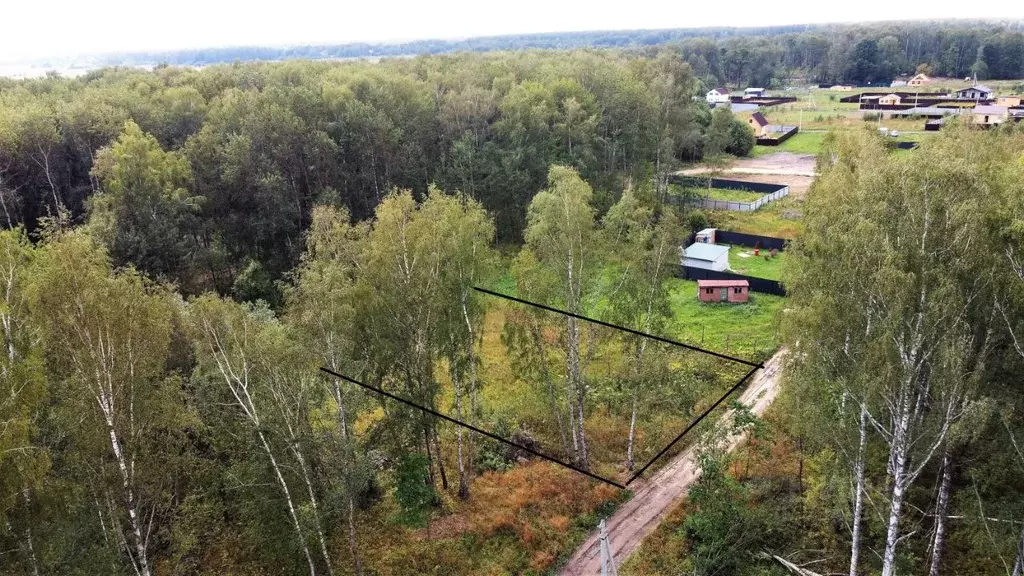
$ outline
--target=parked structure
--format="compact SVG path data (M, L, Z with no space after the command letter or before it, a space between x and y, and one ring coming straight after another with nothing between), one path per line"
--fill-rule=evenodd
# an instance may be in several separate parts
M739 280L731 279L729 280L697 280L698 288L698 299L703 302L720 302L741 303L749 301L749 282L746 280Z
M764 96L766 90L763 88L752 87L745 89L744 94L744 98L760 98Z
M706 100L709 104L728 103L730 102L730 94L728 90L724 88L715 88L706 93Z
M715 244L701 243L695 243L685 249L682 261L682 265L688 267L717 271L724 271L728 269L729 265L728 257L729 247Z
M907 83L908 86L922 86L931 82L931 79L926 75L922 73L919 73L909 80Z
M978 84L971 87L960 90L956 92L956 98L972 100L991 100L994 94L993 90L981 84Z

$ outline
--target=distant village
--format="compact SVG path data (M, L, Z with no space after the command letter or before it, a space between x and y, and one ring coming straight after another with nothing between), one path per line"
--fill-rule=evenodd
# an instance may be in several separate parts
M879 112L881 117L921 119L925 120L924 129L931 131L939 130L950 117L969 117L973 124L984 127L996 126L1009 121L1024 120L1024 107L1021 94L1001 94L983 84L974 82L969 87L945 92L928 90L934 85L950 81L944 78L932 78L922 72L911 77L896 78L890 84L891 91L881 91L875 86L863 92L842 97L839 101L845 103L857 103L862 110ZM765 88L751 87L739 92L720 87L712 89L704 95L709 106L728 105L735 112L755 112L748 121L758 138L769 138L786 130L782 127L771 125L756 109L796 101L796 97L770 97ZM818 86L832 92L853 92L859 88L851 85Z

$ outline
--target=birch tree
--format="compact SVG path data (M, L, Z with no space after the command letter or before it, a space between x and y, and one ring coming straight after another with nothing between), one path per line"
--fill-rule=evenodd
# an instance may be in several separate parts
M356 304L354 291L360 265L360 252L368 226L351 226L347 211L326 207L319 207L313 211L311 228L307 236L307 248L295 278L295 284L286 291L287 319L297 330L297 335L304 346L323 365L338 373L357 378L364 378L366 363L359 356L356 331ZM355 519L356 497L367 482L367 466L352 426L353 421L365 407L366 397L353 391L351 384L334 377L320 379L334 405L336 426L332 435L338 443L325 450L324 459L337 461L347 516L349 549L356 574L362 574L362 563L358 550Z
M190 303L190 313L197 334L196 351L203 375L219 388L236 410L235 414L250 430L258 448L266 458L273 484L278 488L311 576L321 572L333 574L314 473L309 458L309 412L314 404L313 388L317 388L315 364L303 361L290 342L284 328L268 310L225 301L213 296L204 296ZM307 542L307 535L315 536L323 564L316 562ZM302 513L303 506L308 506L311 516L307 526Z
M991 265L975 257L979 242L979 198L986 186L969 158L957 161L937 150L903 158L879 156L879 143L860 135L833 144L835 153L823 155L823 179L816 185L809 233L796 243L796 273L790 278L798 305L794 318L801 328L797 368L837 382L860 382L855 386L832 387L836 404L852 399L851 418L860 423L855 464L854 532L858 539L863 492L865 421L888 449L886 472L888 497L886 531L881 571L884 576L894 574L901 540L901 521L909 489L944 446L951 428L974 401L990 332L975 329L980 319L991 318ZM859 542L854 540L850 572L856 574ZM941 173L930 169L938 161L945 166Z
M28 290L33 316L42 329L48 367L62 387L53 391L68 402L67 409L80 413L82 450L100 462L95 475L96 488L111 503L110 526L104 526L135 574L148 576L154 572L150 550L151 536L161 528L155 524L169 505L166 493L175 471L162 460L163 438L157 439L155 431L175 427L178 403L174 399L178 389L164 372L170 338L173 309L170 297L130 270L113 273L104 253L84 233L72 232L53 237L39 254Z
M525 233L526 243L520 257L519 269L534 259L537 265L545 269L546 276L555 282L551 293L557 300L546 304L560 307L574 314L585 314L586 297L601 258L594 210L591 204L593 192L590 186L580 178L574 169L553 165L548 174L549 187L535 196L529 207L527 228ZM585 359L581 354L581 320L566 315L564 327L565 374L568 424L571 436L574 459L577 465L586 468L589 464L584 420L586 408L587 384L584 372ZM522 282L523 293L527 293L531 288Z
M682 242L682 232L674 213L666 210L657 219L654 210L649 205L644 205L636 192L629 189L604 218L604 232L608 237L608 243L617 254L622 273L609 298L613 321L638 331L657 334L661 332L671 314L665 282L674 275L679 263L679 252ZM629 334L625 337L631 365L630 423L627 444L627 468L632 471L634 467L634 446L636 435L638 412L650 388L657 383L645 380L645 354L652 339Z
M38 332L30 322L25 286L34 251L22 229L0 231L0 341L4 347L0 359L0 495L0 533L17 543L13 562L28 567L32 574L38 575L40 569L31 506L34 491L39 487L48 464L44 447L38 444L38 418L46 398L46 384L43 376Z

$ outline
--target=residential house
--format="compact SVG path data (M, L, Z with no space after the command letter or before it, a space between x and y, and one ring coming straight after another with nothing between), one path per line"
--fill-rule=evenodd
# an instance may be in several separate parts
M751 87L744 90L744 98L759 98L763 97L766 89L762 88Z
M986 105L980 105L975 107L972 111L974 123L983 126L991 126L1000 124L1006 121L1009 117L1008 108L1004 106Z
M1019 96L1000 96L996 98L995 104L998 106L1015 107L1021 106L1022 98Z
M906 85L914 87L922 86L931 82L931 79L926 75L922 73L919 73L909 80Z
M706 100L708 104L729 103L730 101L730 94L728 90L724 88L715 88L706 93Z
M703 302L721 302L740 303L749 301L749 282L746 280L732 279L726 280L705 280L697 279L698 289L697 291L699 300Z
M685 249L682 261L682 265L687 267L704 269L716 271L724 271L728 269L729 265L728 257L729 247L715 244L699 243L695 243Z
M764 136L766 128L768 127L769 123L765 117L759 112L755 112L748 120L748 124L753 130L756 138Z
M878 99L878 104L882 106L886 106L899 105L901 101L901 97L896 94L890 93Z
M960 90L955 93L958 99L978 100L991 100L995 92L993 90L983 85L978 84L971 87Z

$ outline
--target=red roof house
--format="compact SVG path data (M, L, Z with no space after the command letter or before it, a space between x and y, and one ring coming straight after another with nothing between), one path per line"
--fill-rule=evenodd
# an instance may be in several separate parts
M703 302L729 302L736 303L747 302L749 298L749 282L746 280L740 280L697 280L698 286L698 298Z

